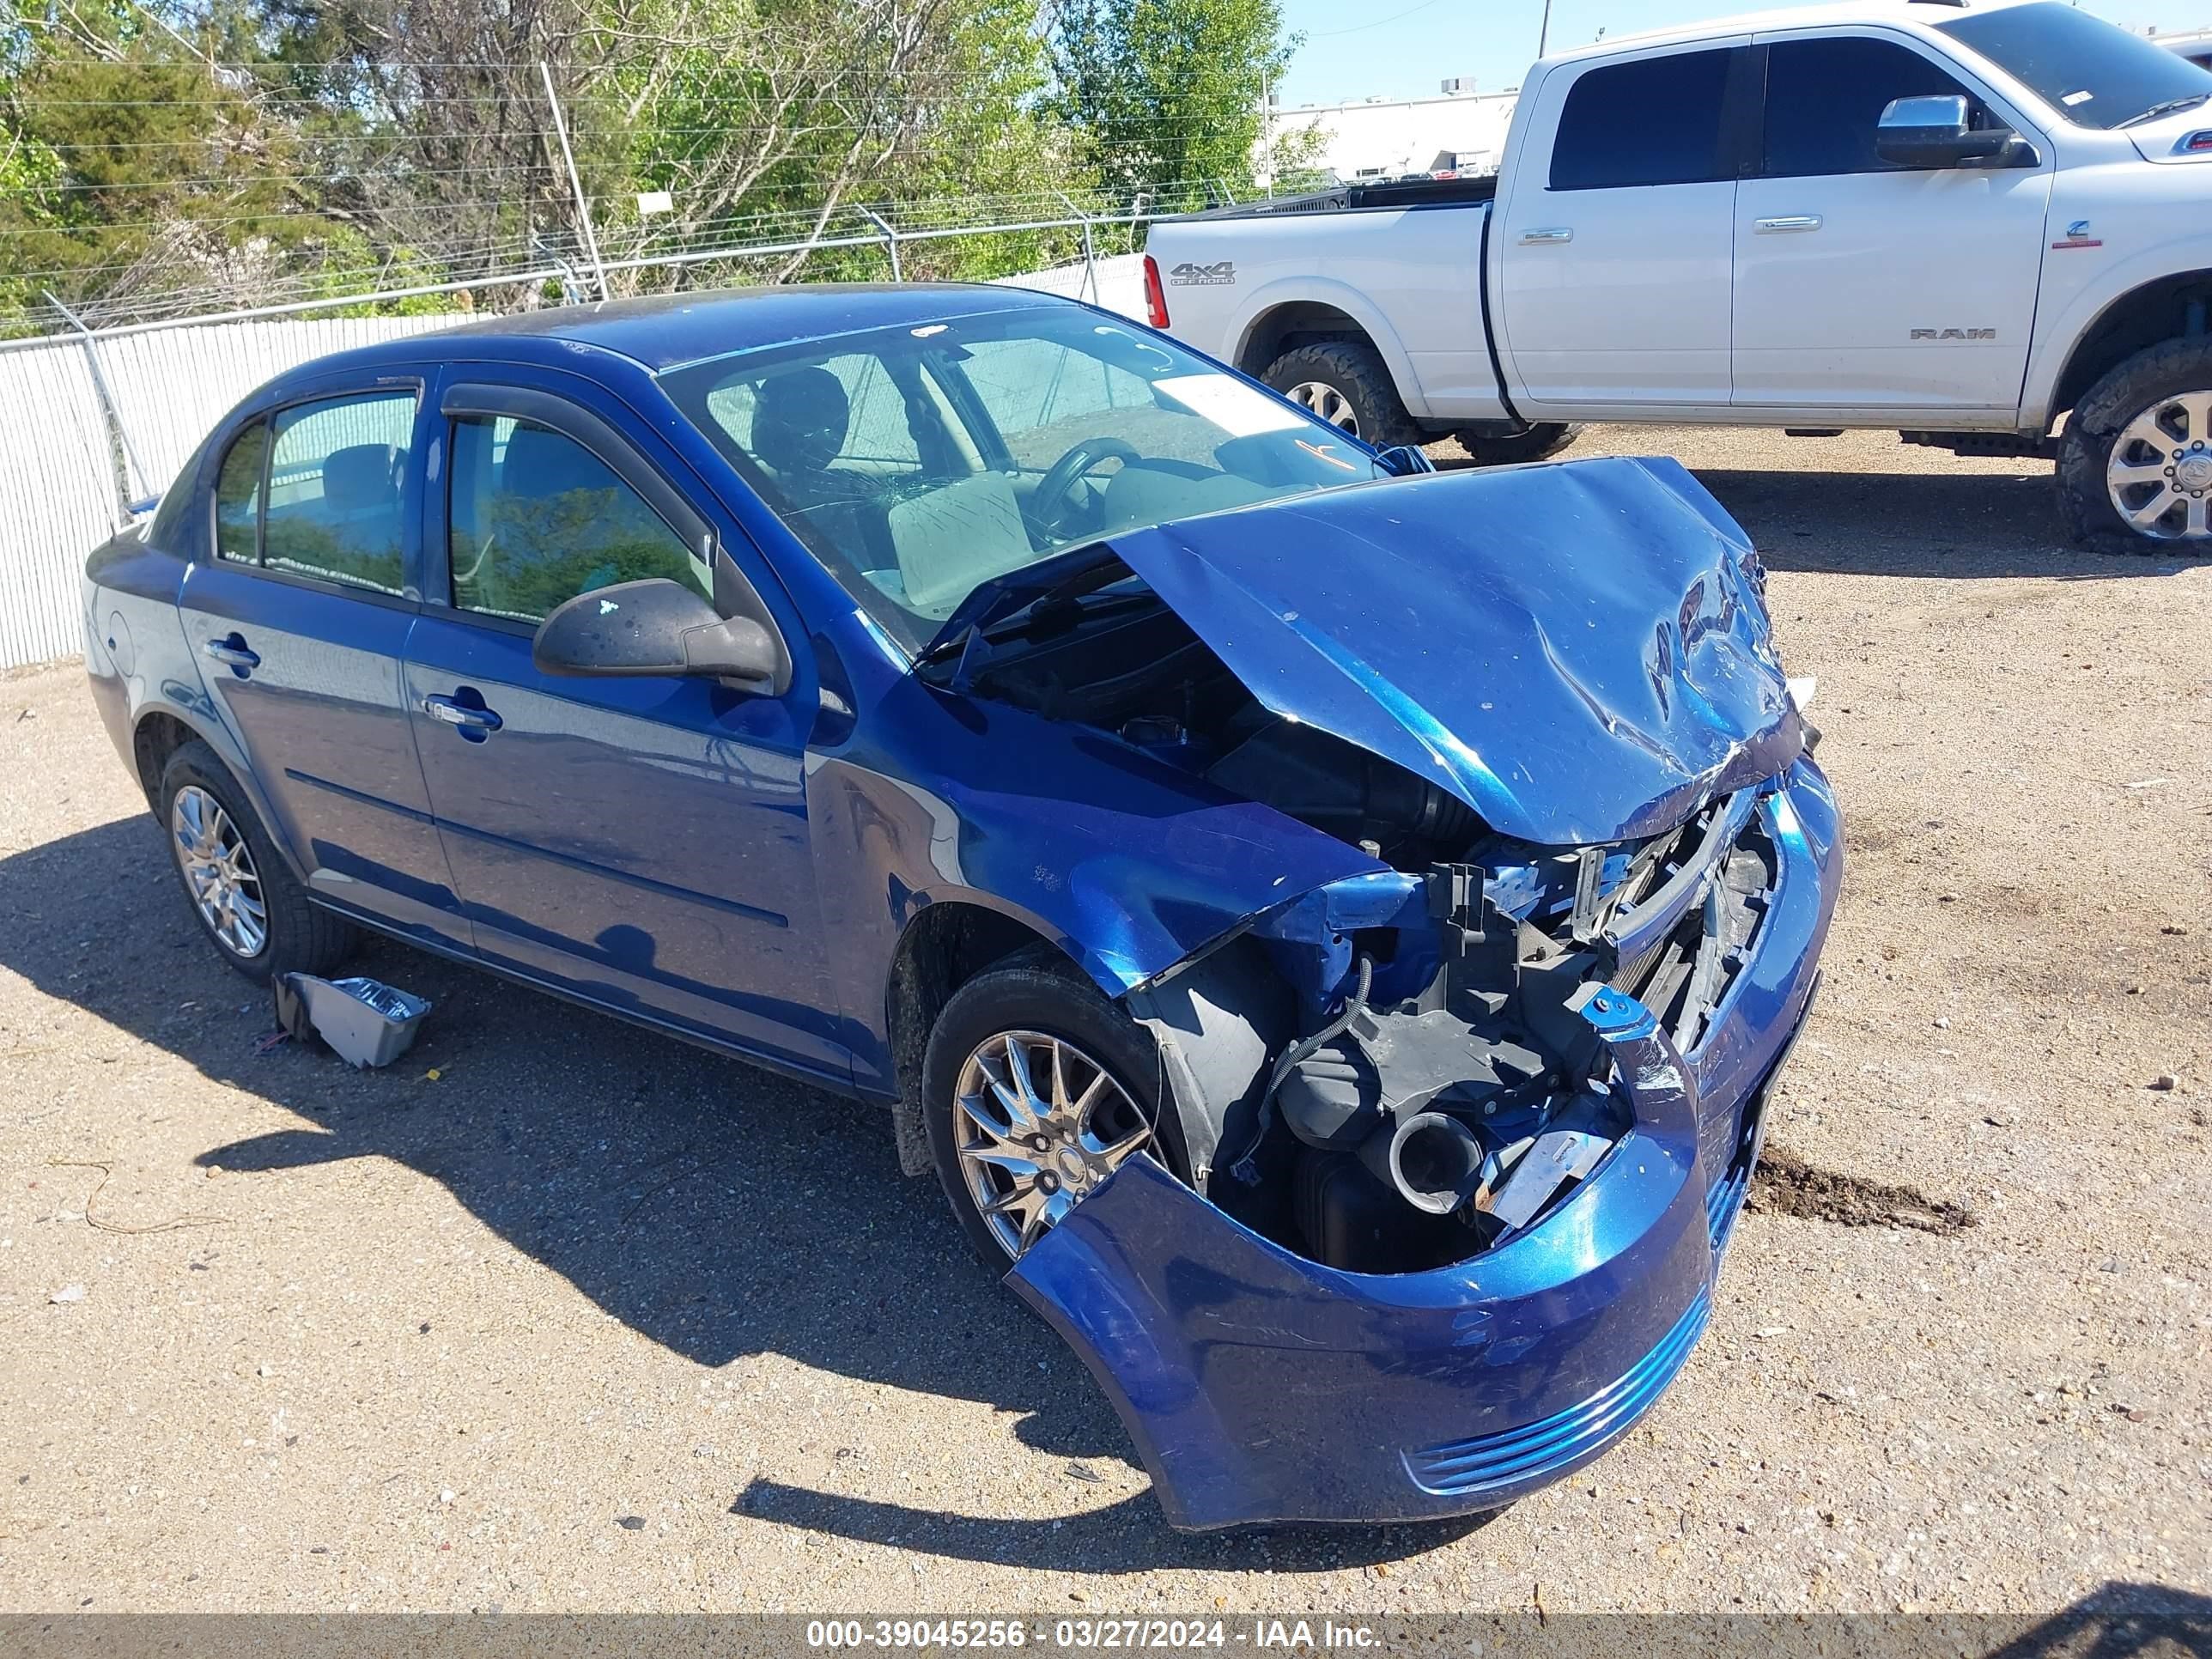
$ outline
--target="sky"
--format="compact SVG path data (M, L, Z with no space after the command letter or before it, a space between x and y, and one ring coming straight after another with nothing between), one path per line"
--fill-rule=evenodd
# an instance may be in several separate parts
M1517 85L1536 53L1545 0L1280 0L1287 29L1306 34L1279 88L1281 106L1436 94L1445 76L1473 76L1482 92ZM1601 29L1610 37L1754 9L1786 9L1810 0L1552 0L1549 42L1553 49L1589 44ZM2212 26L2212 0L2080 0L2083 9L2130 27L2156 26L2162 33Z

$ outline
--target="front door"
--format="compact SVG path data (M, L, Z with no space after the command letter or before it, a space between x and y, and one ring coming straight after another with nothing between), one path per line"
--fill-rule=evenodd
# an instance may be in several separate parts
M664 575L714 593L714 541L733 536L672 485L681 463L647 455L616 429L622 407L603 393L549 374L540 387L453 386L442 399L444 469L430 485L431 589L410 647L404 687L434 811L483 957L595 1001L659 1019L805 1070L846 1077L848 1056L825 976L803 772L813 696L803 686L781 698L743 694L708 678L556 678L533 667L530 645L538 621L566 599L618 582Z
M411 454L420 386L386 385L295 402L257 420L232 437L218 471L211 557L193 560L179 600L185 632L211 699L235 736L278 835L319 896L410 936L465 947L468 941L431 817L400 686L402 659L418 607L410 586L417 555Z
M1879 410L2011 410L2018 405L2032 334L2052 175L2049 145L2033 167L1905 169L1883 161L1875 152L1876 123L1890 100L1918 94L1966 95L1981 118L2020 125L2009 112L1993 112L1986 94L1901 39L1830 35L1767 41L1764 141L1757 176L1745 179L1737 194L1734 402L1747 407Z
M1494 320L1522 413L1537 415L1642 404L1727 406L1729 398L1731 234L1737 186L1737 85L1745 51L1722 46L1600 64L1572 77L1555 73L1540 88L1530 131L1556 131L1551 156L1524 155L1491 230L1499 240L1500 288Z

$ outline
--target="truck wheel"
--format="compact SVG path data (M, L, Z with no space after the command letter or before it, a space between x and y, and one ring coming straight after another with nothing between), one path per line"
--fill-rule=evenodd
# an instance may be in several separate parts
M2060 443L2056 476L2061 507L2075 538L2117 551L2150 552L2172 549L2212 556L2212 339L2194 337L2166 341L2124 361L2093 386L2073 410Z
M1377 448L1419 444L1425 437L1401 403L1388 369L1373 347L1362 341L1340 340L1297 348L1279 356L1261 376L1267 383L1321 418Z
M178 748L165 769L159 792L159 817L168 833L173 865L196 919L228 967L263 985L285 971L325 975L349 954L358 937L351 925L313 903L287 866L222 763L205 743L194 739Z
M1579 424L1546 422L1530 425L1519 434L1498 436L1474 428L1464 428L1454 434L1455 439L1478 465L1491 465L1534 462L1550 458L1571 444L1584 428Z
M969 981L948 1000L932 1032L923 1064L922 1104L933 1162L961 1226L984 1261L1001 1273L1129 1158L1148 1155L1180 1175L1185 1164L1172 1110L1164 1115L1159 1060L1151 1036L1055 952L1047 948L1024 953Z

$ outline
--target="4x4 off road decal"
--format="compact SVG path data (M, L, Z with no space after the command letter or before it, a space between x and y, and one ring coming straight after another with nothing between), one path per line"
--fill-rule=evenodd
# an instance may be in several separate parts
M1182 262L1170 268L1167 275L1168 283L1176 286L1211 285L1233 285L1236 281L1235 264L1231 259L1207 264L1188 261Z

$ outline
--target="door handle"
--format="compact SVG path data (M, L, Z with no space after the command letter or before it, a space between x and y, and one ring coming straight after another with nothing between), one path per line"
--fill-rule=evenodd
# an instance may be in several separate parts
M1522 246L1570 243L1573 237L1573 229L1567 227L1550 227L1524 229L1518 240Z
M244 673L259 665L261 659L258 654L247 647L241 635L234 632L223 639L205 641L202 648L207 657Z
M424 712L432 718L459 729L463 736L479 738L500 730L503 723L496 713L486 708L469 706L447 696L434 694L424 696L422 705Z
M1758 218L1754 222L1755 231L1761 233L1811 232L1822 228L1823 219L1820 215L1796 215Z

